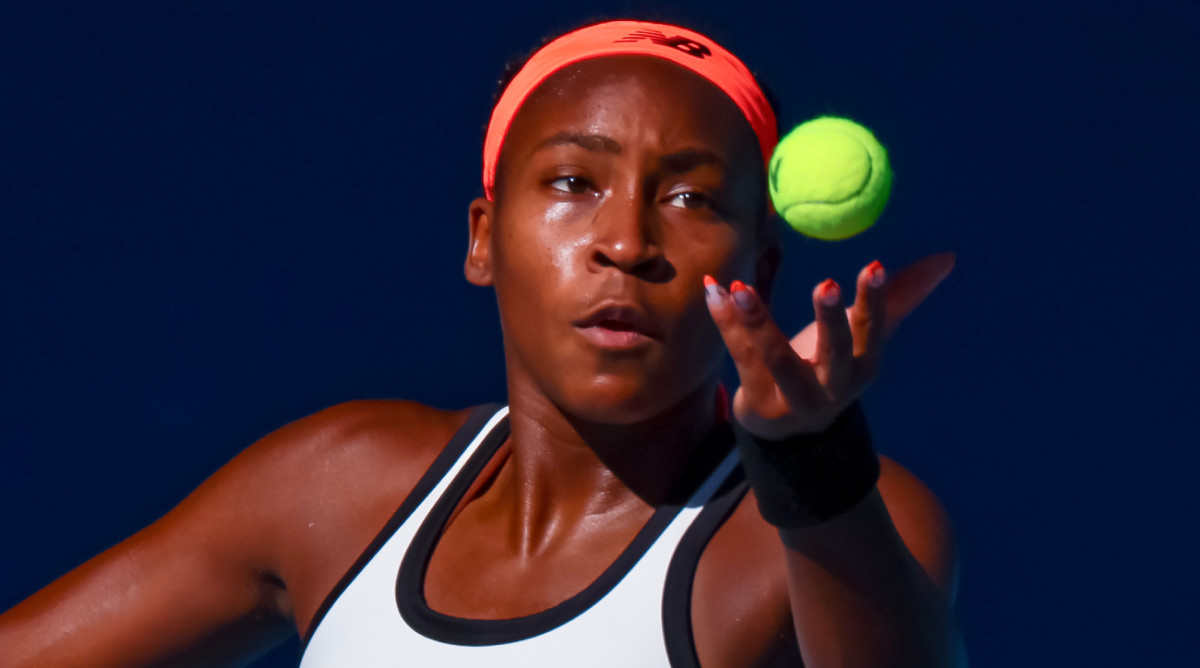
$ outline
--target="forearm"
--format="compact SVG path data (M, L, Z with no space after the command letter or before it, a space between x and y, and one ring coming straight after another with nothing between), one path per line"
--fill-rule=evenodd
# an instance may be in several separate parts
M879 491L874 490L844 514L816 525L778 530L787 554L789 593L798 640L806 668L833 666L965 666L965 655L950 606L948 587L939 587L907 548L892 523Z
M794 436L782 441L764 440L740 429L738 445L763 518L777 527L787 553L789 598L805 665L811 668L827 666L961 666L961 646L950 610L955 558L947 521L931 493L914 477L892 462L882 462L872 448L869 430L860 405L852 404L824 432ZM898 533L888 505L908 520L907 536ZM917 546L918 561L906 540ZM914 532L913 524L925 526Z

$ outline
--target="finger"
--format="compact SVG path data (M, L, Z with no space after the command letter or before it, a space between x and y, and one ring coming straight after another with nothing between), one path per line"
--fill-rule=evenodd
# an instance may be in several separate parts
M763 319L757 326L763 338L763 349L765 361L780 391L788 400L790 407L809 410L829 403L812 363L799 356L793 348L790 341L770 314L769 308L752 286L743 286L750 294L746 300L748 317L752 320ZM737 306L740 291L734 293L734 301Z
M840 396L849 385L853 375L853 338L838 284L829 278L814 289L813 300L816 317L816 373L830 399Z
M706 298L711 315L733 360L739 376L741 398L761 407L776 398L776 386L773 375L760 351L756 351L757 342L744 321L748 319L745 309L738 306L733 296L707 275L705 279Z
M785 398L808 400L817 394L819 387L811 368L792 351L787 338L779 329L755 291L736 280L728 292L706 276L706 294L710 312L732 357L740 379L744 407L765 416L786 411Z
M926 257L892 275L888 280L889 286L886 291L886 318L885 331L888 338L894 332L899 323L929 295L951 271L955 263L955 253L943 253Z
M886 306L886 272L880 261L874 261L861 271L857 279L857 288L855 304L850 310L850 325L854 342L855 374L855 385L862 388L876 376L880 363L885 340L885 330L887 317Z

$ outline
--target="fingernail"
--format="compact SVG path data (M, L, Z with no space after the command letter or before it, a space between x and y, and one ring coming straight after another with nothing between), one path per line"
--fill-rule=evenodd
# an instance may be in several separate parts
M753 295L744 283L740 281L734 281L730 288L733 299L738 308L744 311L750 311L753 307Z
M886 277L886 273L882 264L877 260L870 264L868 268L869 272L869 284L873 287L880 287L883 283Z
M840 299L840 290L836 282L832 279L828 279L822 282L818 288L818 299L823 305L831 307L837 305Z
M719 304L722 302L724 297L722 288L713 277L705 274L703 281L705 288L706 298L710 303Z

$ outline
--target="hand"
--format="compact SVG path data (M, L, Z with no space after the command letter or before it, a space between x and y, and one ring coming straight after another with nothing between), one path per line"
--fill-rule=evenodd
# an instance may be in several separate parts
M753 288L735 280L728 291L706 276L708 308L733 358L741 383L733 398L733 413L744 428L762 439L781 440L797 434L822 432L874 379L879 369L883 346L898 325L948 275L954 264L953 253L928 256L887 279L882 265L875 261L860 271L857 280L857 297L853 307L844 307L840 287L830 279L818 285L812 293L816 319L788 341Z

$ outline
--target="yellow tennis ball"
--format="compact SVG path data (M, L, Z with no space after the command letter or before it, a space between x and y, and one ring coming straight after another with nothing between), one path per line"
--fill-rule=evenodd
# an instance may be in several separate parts
M883 211L890 194L892 175L885 149L868 129L847 119L835 117L820 117L797 126L777 144L769 164L769 192L776 210L795 230L808 236L826 240L840 240L856 235L871 226Z

